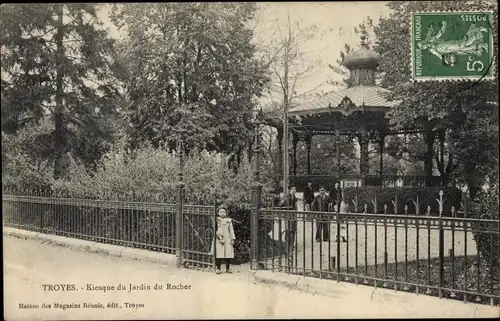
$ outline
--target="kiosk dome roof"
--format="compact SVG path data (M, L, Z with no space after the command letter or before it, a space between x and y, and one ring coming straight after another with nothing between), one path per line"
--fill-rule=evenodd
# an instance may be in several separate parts
M362 42L361 43L361 48L357 50L351 52L344 57L343 65L350 70L357 68L365 68L374 69L378 67L379 63L379 57L380 57L378 53L374 51L369 49L365 41L366 38L363 34L361 37Z

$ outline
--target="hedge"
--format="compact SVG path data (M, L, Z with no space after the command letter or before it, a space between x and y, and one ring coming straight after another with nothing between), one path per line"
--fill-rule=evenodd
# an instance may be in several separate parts
M481 190L478 194L475 201L471 203L471 217L499 221L499 185L497 180L496 182L492 183L487 190ZM492 233L484 232L486 233L475 232L473 233L477 246L477 248L481 255L489 261L492 260L492 266L498 270L500 263L500 237L498 233L498 224L497 226L497 231ZM488 225L480 223L476 228L483 230L488 230Z

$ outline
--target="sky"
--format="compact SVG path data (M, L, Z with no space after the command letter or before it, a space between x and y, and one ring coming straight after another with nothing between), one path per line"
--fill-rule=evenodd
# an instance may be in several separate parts
M264 2L258 3L258 18L255 30L255 42L257 46L264 39L273 42L279 35L275 32L278 26L281 30L285 30L288 12L293 22L299 22L301 27L306 29L312 26L317 28L316 37L317 39L301 43L300 51L304 52L306 63L315 62L315 70L296 85L299 93L313 90L317 92L341 89L328 84L327 80L334 80L341 81L342 76L334 73L327 64L335 64L346 43L357 49L360 42L359 35L354 34L354 29L368 17L372 18L375 25L381 17L389 15L390 11L386 6L387 2L379 1L347 2L310 2ZM121 34L113 25L109 19L109 6L105 6L100 12L100 16L113 37L119 38ZM261 99L261 104L267 104L274 99L279 101L280 97L276 92Z
M285 29L288 12L292 21L298 21L303 29L313 26L317 27L316 39L301 43L300 50L306 54L306 59L319 63L313 72L300 83L299 90L303 92L309 91L318 87L316 91L326 91L339 88L326 84L327 80L334 80L341 81L342 76L334 73L328 66L328 64L336 65L337 60L346 43L355 48L359 47L360 42L359 35L355 34L354 29L368 17L372 18L375 25L382 16L388 16L391 10L386 7L387 2L374 1L370 2L317 2L261 3L260 5L265 7L265 15L262 20L261 27L256 29L257 37L263 34L271 34L276 28L277 22L281 30Z

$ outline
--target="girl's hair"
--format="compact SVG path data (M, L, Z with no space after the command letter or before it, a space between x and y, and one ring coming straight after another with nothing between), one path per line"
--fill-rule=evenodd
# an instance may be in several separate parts
M227 212L228 210L228 209L226 205L225 204L221 204L217 209L217 213L222 209L226 210Z

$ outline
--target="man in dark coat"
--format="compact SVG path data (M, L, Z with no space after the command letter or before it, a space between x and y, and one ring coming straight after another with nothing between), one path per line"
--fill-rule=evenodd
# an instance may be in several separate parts
M274 207L279 205L280 201L280 195L283 191L283 188L278 180L275 180L274 185L273 183L272 198L272 202L273 202L272 206Z
M329 212L329 199L325 192L325 188L322 186L320 186L319 190L320 194L315 197L313 204L313 211L325 212ZM318 222L317 220L316 227L316 242L321 242L321 236L323 236L323 241L328 242L330 234L329 226L329 222Z
M295 194L296 194L296 188L292 186L291 188L290 186L289 194L284 197L281 201L280 203L280 207L285 207L288 209L290 209L296 211L297 209L297 202L298 200Z
M289 191L289 194L284 197L280 204L280 207L288 209L294 212L289 214L286 221L286 241L290 248L294 245L295 241L295 237L297 233L297 202L298 200L296 196L296 188L292 186Z
M330 191L329 193L329 197L332 208L332 211L340 212L340 207L342 199L342 192L339 186L340 185L337 181Z
M339 213L342 200L342 192L339 186L340 185L337 181L330 191L329 194L329 199L331 211ZM342 242L346 242L345 236L344 235L340 235L342 239ZM338 241L337 237L335 242L339 242L339 239Z
M304 211L311 211L311 204L313 203L314 199L314 192L312 186L312 182L308 182L303 195L304 195L303 200L304 198Z

